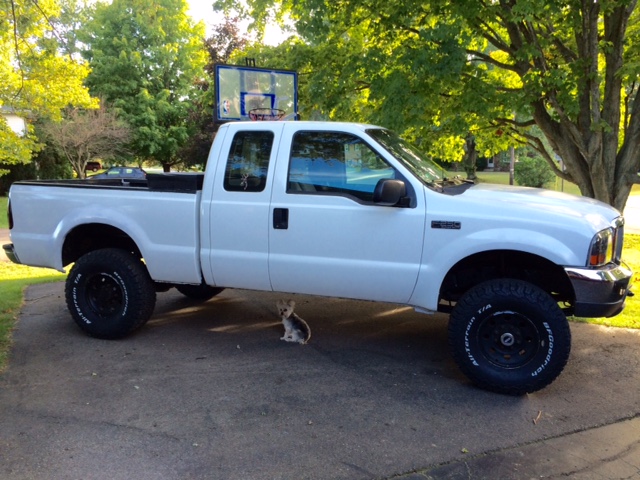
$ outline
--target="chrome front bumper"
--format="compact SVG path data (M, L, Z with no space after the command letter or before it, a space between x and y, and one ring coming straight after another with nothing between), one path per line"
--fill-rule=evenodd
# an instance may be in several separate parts
M611 263L600 268L592 269L582 267L567 267L565 270L573 286L575 294L574 316L589 318L604 317L611 317L618 314L624 309L626 297L629 293L629 286L633 272L624 265Z

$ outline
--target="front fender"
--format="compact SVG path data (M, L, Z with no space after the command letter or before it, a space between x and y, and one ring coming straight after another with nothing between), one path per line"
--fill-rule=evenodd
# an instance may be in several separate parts
M582 249L575 248L575 238L571 240L561 237L525 229L511 228L491 228L482 230L472 231L462 236L463 230L455 230L429 229L425 237L423 260L414 293L409 303L427 310L436 311L438 306L440 288L448 272L460 261L472 255L489 251L502 250L518 251L542 257L560 266L573 265L584 265L588 244L584 248L584 258L579 253ZM570 248L569 244L574 244L574 248Z

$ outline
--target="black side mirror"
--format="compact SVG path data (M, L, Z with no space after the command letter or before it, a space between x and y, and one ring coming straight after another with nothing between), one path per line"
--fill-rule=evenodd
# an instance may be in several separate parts
M373 195L373 201L376 205L387 206L396 206L406 195L406 187L404 182L400 180L390 179L380 179L376 185Z

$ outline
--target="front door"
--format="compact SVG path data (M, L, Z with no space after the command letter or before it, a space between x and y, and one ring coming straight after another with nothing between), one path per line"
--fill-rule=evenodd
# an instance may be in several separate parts
M423 243L425 212L423 190L416 191L407 183L412 200L409 208L378 206L372 202L374 188L381 178L401 178L400 173L358 135L324 130L292 131L285 127L282 145L291 145L290 152L280 152L273 189L269 230L269 273L273 290L402 303L408 302L414 289L418 275Z

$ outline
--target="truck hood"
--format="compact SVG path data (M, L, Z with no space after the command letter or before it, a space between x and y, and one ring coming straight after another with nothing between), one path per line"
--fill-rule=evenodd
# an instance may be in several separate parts
M504 213L509 212L527 216L530 220L555 217L559 219L563 217L569 222L587 222L596 231L609 227L614 219L620 216L620 212L608 205L600 201L584 197L543 189L510 186L491 184L476 184L461 195L465 200L478 204L490 205L495 209Z

